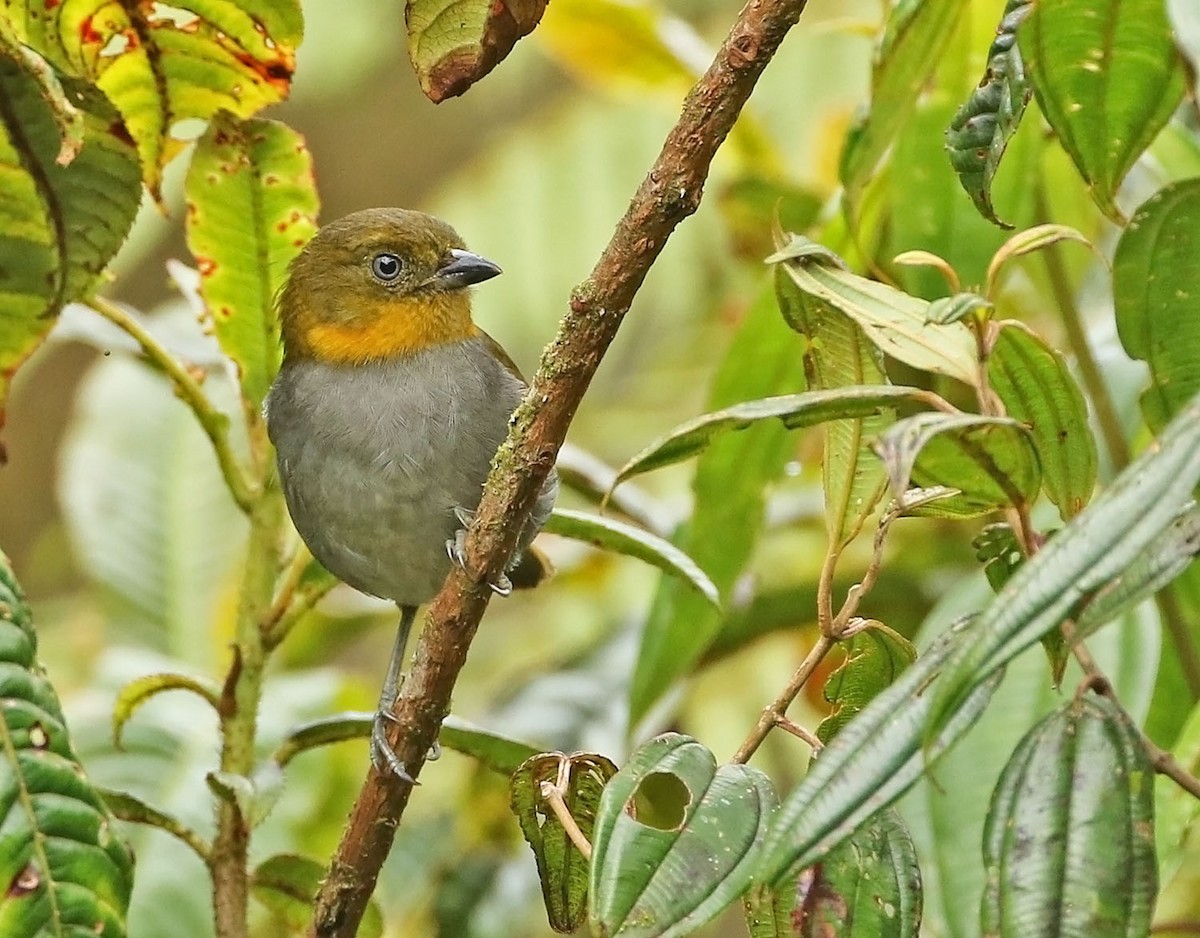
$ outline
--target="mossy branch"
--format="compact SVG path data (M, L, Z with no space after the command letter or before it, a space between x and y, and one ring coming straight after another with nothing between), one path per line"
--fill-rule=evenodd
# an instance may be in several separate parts
M414 776L419 772L449 707L452 690L491 594L487 584L501 574L565 436L580 401L644 279L676 226L697 209L713 156L730 131L763 70L805 8L806 0L751 0L741 12L709 68L687 96L679 118L589 277L573 291L569 308L534 377L530 392L514 415L510 433L499 452L466 541L466 568L453 570L432 605L404 690L394 709L397 720L389 739L397 755ZM353 808L341 842L319 892L309 936L339 938L354 935L413 788L372 768Z

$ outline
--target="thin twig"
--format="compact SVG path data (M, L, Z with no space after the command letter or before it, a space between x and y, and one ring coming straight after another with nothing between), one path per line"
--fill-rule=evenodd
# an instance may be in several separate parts
M527 397L513 416L508 437L500 449L465 543L465 565L454 568L432 605L405 687L393 710L396 720L389 726L388 743L412 775L418 775L448 709L452 691L491 593L487 584L500 576L535 502L580 401L644 279L675 227L697 209L712 159L732 127L767 63L805 8L806 0L749 0L708 70L688 95L679 118L591 274L574 292L556 337L545 352ZM309 934L315 938L347 938L355 933L413 787L372 768L353 808L342 839L319 891Z
M839 640L821 631L818 639L786 686L769 706L764 709L756 723L731 759L733 763L746 763L761 745L772 728L778 725L793 701L821 662Z
M778 716L775 721L777 726L782 730L800 739L811 747L815 753L823 749L823 744L819 738L805 727L796 723L786 716Z
M564 758L560 765L557 782L543 781L540 786L540 795L547 802L569 838L586 860L591 860L592 846L577 824L566 803L564 795L568 787L571 766L570 761Z
M243 512L250 514L260 492L251 481L233 451L230 440L228 416L217 408L181 362L176 358L134 317L118 305L100 296L93 296L88 303L89 307L137 341L146 356L163 370L174 383L180 396L193 412L212 444L223 476L233 498Z

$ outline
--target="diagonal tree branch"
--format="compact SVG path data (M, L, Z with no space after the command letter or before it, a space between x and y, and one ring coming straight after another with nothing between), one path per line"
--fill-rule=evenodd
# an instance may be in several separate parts
M401 761L416 776L448 710L451 692L492 591L486 585L503 571L582 397L644 279L675 227L697 209L712 159L732 127L760 75L806 6L806 0L751 0L741 12L710 67L688 95L677 122L588 279L575 288L557 336L545 352L529 393L514 415L509 435L499 452L466 541L466 568L453 570L432 605L404 690L393 711L398 718L389 739ZM319 892L309 934L313 938L342 938L354 935L413 788L372 768L353 808L341 842Z

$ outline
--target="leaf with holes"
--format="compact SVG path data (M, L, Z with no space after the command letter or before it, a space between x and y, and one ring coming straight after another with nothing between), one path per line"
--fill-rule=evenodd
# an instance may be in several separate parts
M832 708L831 714L821 722L817 729L817 737L826 744L882 690L893 683L898 675L916 659L916 650L906 638L872 620L869 625L838 646L845 652L845 659L829 676L825 684L823 695Z
M805 938L822 938L833 935L868 935L880 938L914 938L919 932L922 909L921 877L915 847L899 813L890 808L877 814L817 864L800 874L796 912L796 934Z
M140 202L137 157L116 111L99 92L82 82L58 76L48 64L28 50L11 47L0 38L0 292L5 310L0 318L0 427L3 423L4 398L13 373L46 336L64 304L88 294L124 240Z
M894 491L899 495L907 489L911 479L922 487L943 486L959 489L959 493L937 503L944 511L951 502L980 514L1004 505L1029 506L1036 497L1041 481L1040 468L1029 430L1016 420L970 414L925 413L897 422L877 441L876 447L887 467Z
M257 415L278 367L281 351L275 299L286 277L289 262L315 233L318 205L310 155L300 135L281 123L262 119L240 120L226 111L218 114L197 146L187 177L187 240L202 277L200 291L223 349L237 365L249 414Z
M589 862L569 836L563 823L550 804L550 789L554 790L584 839L590 843L593 836L597 811L604 787L616 772L616 766L604 756L591 753L541 753L528 758L512 776L509 783L512 810L517 817L524 837L534 853L549 923L556 932L571 933L579 928L587 914Z
M1098 461L1096 443L1090 427L1086 401L1061 354L1038 335L1019 323L1009 321L1001 324L988 361L988 376L992 387L1003 403L1008 415L1027 426L1042 470L1042 482L1048 497L1058 508L1063 520L1069 520L1081 511L1090 498L1096 482Z
M1200 178L1175 182L1159 190L1138 208L1118 243L1113 264L1113 286L1118 334L1128 355L1148 362L1152 380L1140 403L1150 428L1159 429L1200 389L1200 319L1196 315L1196 305L1200 298L1200 266L1194 262L1200 251Z
M1148 935L1157 884L1154 838L1154 773L1139 734L1129 717L1110 699L1087 695L1065 705L1040 722L1019 742L995 789L984 830L984 858L987 875L981 915L983 932L1000 938L1017 938L1028 935Z
M988 64L983 78L955 115L946 132L946 141L949 158L962 185L982 215L1003 228L1013 227L996 215L991 196L991 185L1009 141L1017 130L1033 91L1026 79L1024 65L1016 36L1017 28L1032 9L1032 0L1008 0L988 55Z
M757 845L764 833L777 801L768 778L757 770L737 763L718 767L711 752L692 738L678 734L665 734L641 746L604 790L596 823L590 887L590 921L594 933L609 938L644 938L688 935L740 897L747 889Z
M112 101L137 145L144 182L158 199L163 167L195 136L189 122L207 120L223 108L245 117L287 97L295 64L295 51L301 40L303 21L298 0L239 0L238 4L208 0L179 0L173 3L115 3L99 0L46 4L40 0L13 0L6 5L18 37L64 71L92 82Z
M465 93L468 88L486 75L507 55L518 40L532 31L540 20L549 0L408 0L405 11L409 54L424 93L435 103Z
M1162 0L1039 0L1019 32L1020 46L1043 113L1090 189L1097 206L1116 222L1125 221L1115 201L1116 192L1132 165L1170 118L1184 91L1183 71Z
M0 553L0 730L5 755L0 765L0 883L5 898L0 903L0 935L92 934L108 938L125 936L125 917L132 885L133 857L115 831L112 817L98 792L90 785L73 752L59 702L36 659L37 645L31 614L6 557Z

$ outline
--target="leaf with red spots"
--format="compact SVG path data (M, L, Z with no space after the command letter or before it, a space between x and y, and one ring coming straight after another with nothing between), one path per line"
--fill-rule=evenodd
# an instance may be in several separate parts
M216 116L198 145L187 176L187 240L201 274L200 291L222 347L238 367L242 389L250 413L257 414L280 362L279 326L274 301L285 278L289 263L315 231L318 206L310 155L301 136L281 123L262 119L242 120L224 111Z
M18 37L64 71L97 84L113 102L137 144L146 186L158 198L162 169L196 134L189 122L208 119L222 108L246 117L287 96L303 25L298 0L184 0L170 5L86 0L53 4L40 0L8 3L8 13Z
M37 644L30 611L6 557L0 553L0 688L0 734L4 756L0 761L0 798L4 821L0 829L0 935L94 934L103 938L123 938L132 878L132 855L116 834L112 815L86 777L72 749L59 701L37 662Z
M532 31L540 20L549 0L409 0L405 15L408 33L409 54L424 92L435 103L461 94L492 70L510 51L517 41Z
M140 195L136 154L122 131L120 118L101 94L82 82L60 77L48 63L29 50L0 42L0 308L0 427L7 385L16 369L43 340L63 305L86 294L122 243L136 213Z

